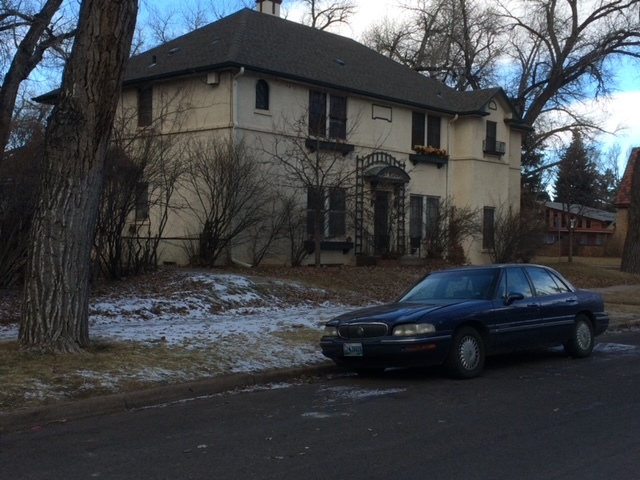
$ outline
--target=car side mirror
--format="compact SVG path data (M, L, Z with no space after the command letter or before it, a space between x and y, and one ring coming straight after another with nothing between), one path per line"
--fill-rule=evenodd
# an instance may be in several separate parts
M524 295L521 293L509 293L504 303L508 306L514 303L515 301L524 299Z

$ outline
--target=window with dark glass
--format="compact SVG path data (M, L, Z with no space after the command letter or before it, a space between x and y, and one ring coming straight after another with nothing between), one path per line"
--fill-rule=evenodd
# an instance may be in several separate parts
M483 236L482 245L483 249L494 249L494 226L495 208L491 207L485 207L483 210Z
M347 115L346 108L346 97L341 96L331 95L330 98L329 121L329 138L346 139L346 119Z
M440 148L441 130L441 117L429 115L427 119L427 145L436 148Z
M135 221L142 221L146 220L149 216L149 195L148 188L149 184L146 182L140 182L136 185L135 198Z
M511 294L521 294L526 298L532 297L533 295L528 279L521 268L508 268L506 271L506 291L502 292L502 297L507 298Z
M309 91L309 134L318 137L326 137L326 112L327 108L326 97L326 93L315 91Z
M486 121L486 141L485 150L491 152L495 152L497 149L497 123L492 121Z
M430 232L437 230L439 221L439 215L440 201L439 197L427 197L426 226L427 231Z
M318 225L321 237L326 235L330 237L343 236L346 234L346 189L337 187L327 189L315 186L311 186L307 188L307 235L314 237L316 225L316 213L320 216Z
M425 145L425 114L418 112L412 112L411 148L413 149L416 145Z
M527 272L534 286L537 295L542 296L553 295L562 293L562 291L551 275L544 269L532 267L527 267Z
M319 224L320 234L324 235L324 195L322 187L310 186L307 189L307 234L312 237L315 235L316 224L316 214L320 215Z
M146 127L151 125L153 120L152 111L152 102L153 96L151 87L146 87L138 90L138 127Z
M329 237L342 236L346 235L346 189L337 187L329 189L329 229L328 233Z
M261 110L269 110L269 86L265 80L260 79L256 84L255 108Z
M424 206L423 197L418 195L410 195L410 230L411 248L418 248L423 234L423 210Z

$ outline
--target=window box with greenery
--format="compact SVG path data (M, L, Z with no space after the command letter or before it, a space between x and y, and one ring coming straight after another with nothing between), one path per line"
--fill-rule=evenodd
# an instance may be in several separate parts
M435 164L439 168L448 163L448 154L446 150L439 148L430 146L416 145L412 149L417 153L408 155L410 160L414 165L423 163L428 164Z

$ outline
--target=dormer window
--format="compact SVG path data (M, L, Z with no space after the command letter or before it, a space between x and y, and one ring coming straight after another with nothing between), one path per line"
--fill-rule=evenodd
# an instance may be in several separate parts
M269 110L269 85L265 80L261 79L256 83L255 102L255 108L259 110Z

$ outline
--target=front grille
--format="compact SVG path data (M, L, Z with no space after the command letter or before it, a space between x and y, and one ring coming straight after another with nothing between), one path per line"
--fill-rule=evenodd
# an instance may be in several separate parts
M379 337L387 335L388 331L387 325L383 323L361 323L359 324L348 324L339 326L338 330L340 337L353 339Z

